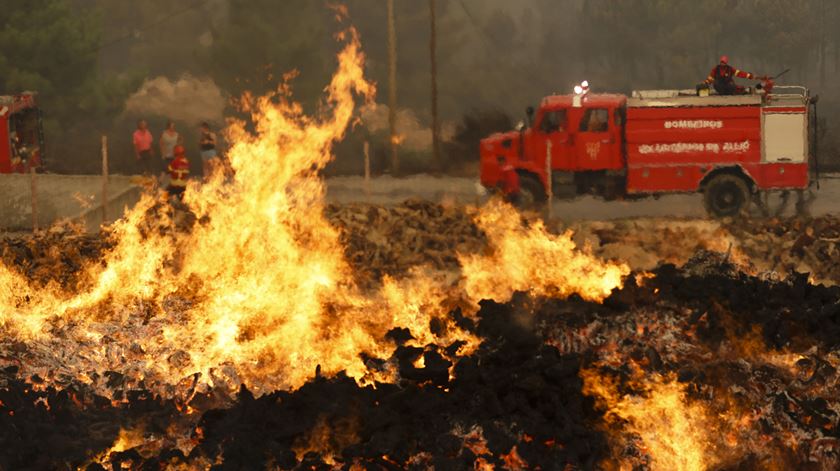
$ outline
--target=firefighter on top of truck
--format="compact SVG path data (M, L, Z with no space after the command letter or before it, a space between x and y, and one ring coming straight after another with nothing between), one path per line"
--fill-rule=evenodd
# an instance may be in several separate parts
M719 95L728 95L741 94L745 93L744 87L736 84L734 80L735 77L749 79L757 78L752 73L740 70L733 67L728 63L728 57L725 55L720 58L719 64L712 69L708 77L706 78L705 83L712 85Z

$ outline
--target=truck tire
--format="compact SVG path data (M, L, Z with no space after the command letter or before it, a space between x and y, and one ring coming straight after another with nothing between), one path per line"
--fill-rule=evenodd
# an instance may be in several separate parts
M737 216L747 209L750 203L750 191L745 179L737 175L727 174L721 174L712 178L706 186L705 190L704 201L707 212L714 217L720 218Z
M542 184L538 179L530 175L524 175L520 174L520 190L517 196L516 201L517 206L527 209L539 207L543 205L546 201L546 194Z
M554 172L553 177L552 189L554 197L561 200L566 200L571 199L577 196L577 187L574 173L570 172Z

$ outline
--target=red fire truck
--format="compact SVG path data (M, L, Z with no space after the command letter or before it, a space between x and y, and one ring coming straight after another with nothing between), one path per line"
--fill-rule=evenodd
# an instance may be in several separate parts
M549 192L558 197L568 197L588 193L614 199L682 192L702 192L708 212L719 217L737 215L772 190L803 190L809 188L809 161L814 164L816 109L817 96L811 97L807 88L796 86L776 86L769 81L743 95L721 96L697 89L634 91L630 97L619 94L592 94L577 86L575 94L547 96L536 110L528 109L529 126L519 125L515 131L495 134L482 140L480 146L480 176L482 185L489 188L504 186L504 167L513 167L519 176L520 188L517 199L525 205L545 201Z
M25 92L17 95L0 96L0 173L23 173L28 172L32 169L41 169L44 153L44 137L41 110L36 106L35 92Z

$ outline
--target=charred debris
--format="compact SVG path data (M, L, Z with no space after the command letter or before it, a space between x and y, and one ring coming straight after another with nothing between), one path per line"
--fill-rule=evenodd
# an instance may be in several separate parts
M396 365L398 382L363 387L344 375L325 377L315 370L311 381L295 391L276 391L256 397L244 384L236 395L194 389L195 378L185 378L173 398L163 398L117 371L107 372L104 378L61 378L57 383L21 373L35 351L25 344L3 344L0 355L0 469L159 469L173 467L228 469L491 469L591 469L622 465L657 470L656 458L641 436L601 400L585 391L584 375L614 385L616 396L651 399L656 392L641 385L640 378L667 378L685 392L685 402L700 406L717 423L709 444L716 457L706 469L733 470L767 469L772 463L785 469L826 470L840 467L840 373L840 287L813 284L813 278L838 280L836 256L840 222L832 217L809 219L768 219L720 226L740 241L741 254L775 269L772 276L738 264L732 254L703 250L702 244L686 245L676 258L681 263L661 265L649 273L636 271L600 305L573 296L567 299L537 298L521 292L506 304L483 301L475 317L452 311L459 325L484 339L476 352L458 356L458 345L410 347L411 331L397 328L386 335L393 346L391 358L366 358L370 370ZM363 283L375 284L383 275L400 275L407 267L425 264L440 270L457 269L457 254L481 252L487 240L464 209L413 201L387 208L368 205L329 206L324 213L340 231L347 258ZM84 263L110 250L108 234L82 235L66 227L1 241L3 260L36 281L57 282L70 290L79 280ZM606 244L627 239L634 226L617 224L593 231ZM89 387L90 383L107 384L109 395ZM813 273L796 273L804 266Z
M687 400L720 414L746 410L751 420L720 421L732 440L751 440L712 469L766 469L772 462L788 469L836 469L840 449L837 348L840 343L840 288L811 285L804 273L776 280L745 275L721 253L700 252L682 267L662 265L648 276L632 276L602 304L580 300L535 298L521 292L506 304L484 301L475 318L452 312L459 324L479 334L484 342L472 355L456 356L457 344L447 348L406 346L412 332L395 328L388 335L394 346L391 362L399 367L399 382L361 387L342 374L328 379L313 371L314 379L296 391L277 391L256 398L243 384L238 395L222 400L211 392L190 394L180 399L162 399L141 388L121 390L120 373L111 371L112 397L103 397L87 389L82 381L56 389L36 376L21 378L15 365L26 359L26 346L2 354L0 376L0 469L160 469L176 465L229 469L461 469L485 466L500 469L592 469L611 463L632 463L635 469L650 469L652 458L637 436L623 429L622 422L606 422L609 411L583 391L581 370L594 371L616 383L621 395L648 395L635 387L634 375L660 375L674 378L687 392ZM371 369L387 360L369 358Z

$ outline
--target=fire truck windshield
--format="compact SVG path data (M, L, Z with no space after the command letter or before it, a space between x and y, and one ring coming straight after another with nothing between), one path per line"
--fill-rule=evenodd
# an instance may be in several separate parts
M607 109L597 108L590 109L587 109L580 124L580 131L585 132L606 132L608 129L609 114Z
M545 133L557 132L561 132L564 130L566 123L566 110L552 110L545 113L540 124L541 131Z

